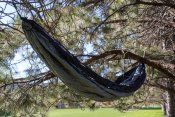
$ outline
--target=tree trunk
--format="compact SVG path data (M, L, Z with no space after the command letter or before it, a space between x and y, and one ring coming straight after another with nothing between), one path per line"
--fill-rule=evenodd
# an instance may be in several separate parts
M162 105L162 110L165 116L167 115L166 112L166 102L164 101ZM164 96L163 98L165 99Z
M174 94L171 92L167 92L166 99L166 103L165 107L166 113L166 117L175 117L175 94ZM173 88L174 84L173 86L173 81L169 81L167 84L168 87Z

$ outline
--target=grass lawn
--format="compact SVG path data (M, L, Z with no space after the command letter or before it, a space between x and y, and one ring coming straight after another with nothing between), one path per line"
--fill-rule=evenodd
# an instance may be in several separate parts
M79 109L60 109L52 110L49 112L47 117L163 117L163 112L159 109L146 109L131 111L124 113L122 113L116 110L117 109L109 108L101 108L103 109L98 109L94 111L91 111L88 109L83 110Z

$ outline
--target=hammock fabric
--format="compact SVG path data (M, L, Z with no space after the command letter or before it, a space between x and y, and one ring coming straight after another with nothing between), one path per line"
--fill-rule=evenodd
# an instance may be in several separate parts
M36 51L40 58L45 62L52 72L62 80L62 82L72 89L73 89L78 93L83 96L97 101L111 101L122 97L126 97L132 95L136 90L140 88L142 84L143 84L146 77L145 69L145 65L144 64L140 64L127 72L118 77L116 81L114 81L114 82L100 76L93 71L87 66L83 64L72 54L58 41L51 36L38 24L34 21L26 18L22 18L22 27L26 37L35 51Z

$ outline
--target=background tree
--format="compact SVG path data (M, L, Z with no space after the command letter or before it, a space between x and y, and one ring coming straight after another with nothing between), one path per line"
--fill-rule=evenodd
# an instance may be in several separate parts
M76 94L61 83L56 76L46 69L42 71L43 64L37 57L36 53L34 53L28 45L20 26L20 21L18 16L14 10L9 13L5 12L8 7L15 8L14 4L17 6L16 9L22 16L33 19L38 22L52 35L56 38L74 54L87 65L88 65L95 71L103 76L114 80L116 75L134 66L137 62L141 62L147 64L147 80L141 89L131 97L118 100L113 102L116 107L122 109L128 109L134 106L138 106L140 107L150 102L160 103L164 104L166 117L175 117L175 112L174 108L175 98L174 94L175 92L174 86L175 76L175 50L174 27L174 14L175 2L172 0L151 0L147 1L135 0L66 0L34 0L30 1L26 0L19 0L7 1L0 1L2 3L6 5L0 9L0 18L7 17L11 19L11 23L0 22L0 44L2 45L0 51L2 56L0 57L1 63L1 70L2 74L0 88L1 86L1 108L6 111L17 112L18 107L22 114L32 114L43 110L43 112L56 103L63 100L67 100L85 102L85 105L93 106L95 102L81 97ZM26 51L22 60L27 60L30 65L27 70L28 76L24 78L14 79L14 74L16 70L13 69L11 62L14 57L15 51L20 51L19 48L23 48L23 51ZM66 92L63 96L63 91ZM163 91L165 93L161 95ZM40 107L46 107L43 109Z

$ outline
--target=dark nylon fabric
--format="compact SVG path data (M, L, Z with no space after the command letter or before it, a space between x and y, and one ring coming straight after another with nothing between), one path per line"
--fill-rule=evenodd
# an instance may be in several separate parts
M99 84L107 88L108 89L118 92L125 93L131 93L135 91L139 88L140 88L143 83L144 83L146 76L145 70L145 66L144 64L140 64L127 72L118 77L116 81L113 82L107 79L100 76L93 71L87 66L84 65L72 54L58 41L51 36L38 24L34 21L33 20L29 20L26 18L22 18L23 23L22 24L23 29L25 33L26 33L30 32L27 30L31 30L34 29L36 33L37 34L44 36L49 42L51 47L55 49L56 49L57 52L59 57L66 61L78 74L80 74L90 81L92 81L90 82L97 85ZM53 58L56 59L56 58L52 52L50 52L50 56L51 54ZM54 62L52 61L46 61L49 62ZM28 27L25 26L29 25L28 26ZM42 46L44 46L43 44Z

